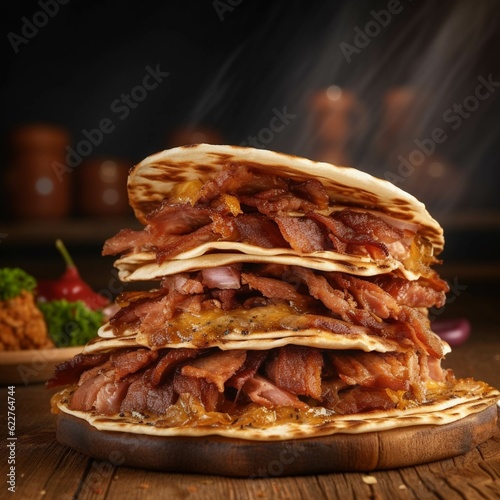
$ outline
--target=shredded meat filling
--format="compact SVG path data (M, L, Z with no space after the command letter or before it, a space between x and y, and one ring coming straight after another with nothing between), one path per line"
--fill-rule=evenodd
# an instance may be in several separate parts
M383 260L392 257L423 276L411 282L396 271L381 276L359 277L339 272L324 272L297 266L274 264L236 264L165 276L155 291L122 293L117 300L120 309L109 322L115 337L135 334L144 347L119 350L110 354L77 357L61 365L48 386L73 385L70 408L105 415L129 413L164 415L187 399L195 400L207 412L219 412L237 417L248 407L324 408L337 414L352 414L424 403L436 387L444 388L453 382L453 372L442 369L443 343L431 330L424 308L443 306L448 286L428 266L434 262L431 245L417 235L419 225L401 222L368 209L336 207L319 179L292 179L258 173L243 165L230 165L205 182L191 181L174 186L168 197L146 217L147 223L142 231L123 230L104 244L103 255L127 255L139 252L151 252L159 265L207 242L238 242L263 248L290 249L300 254L328 251ZM281 330L298 331L320 330L324 335L367 336L393 340L399 352L335 351L291 344L264 351L248 350L221 350L212 346L229 334L244 337Z
M442 369L437 358L413 352L403 353L383 353L355 351L334 351L289 345L268 351L220 350L186 350L164 349L160 351L149 351L143 348L118 350L109 359L94 367L96 356L80 355L77 363L63 363L51 386L64 385L65 381L76 380L82 366L88 367L80 376L82 383L76 385L69 404L71 409L109 415L125 412L162 415L184 394L199 401L207 411L233 411L237 413L252 404L268 407L288 406L296 408L324 407L337 413L357 413L383 408L396 408L425 402L428 395L428 383L447 385L454 381L452 372Z
M184 189L179 184L171 195L163 200L162 204L147 216L147 225L143 231L123 230L105 242L103 255L127 254L144 251L155 252L158 264L205 243L219 241L235 241L266 248L290 248L302 253L332 250L344 254L369 256L377 260L383 260L390 256L404 263L413 259L424 261L424 250L420 252L416 233L409 229L396 227L390 217L359 209L338 209L328 214L333 208L332 202L320 181L316 179L301 181L282 178L278 176L258 174L243 166L224 169L195 190L198 194L189 201L176 197L175 193ZM420 269L428 271L427 262Z
M203 334L205 339L219 337L238 327L242 332L267 331L274 329L302 329L317 328L347 335L360 328L368 334L398 340L407 348L409 342L417 350L439 357L443 355L442 344L431 330L429 320L420 308L444 303L446 286L445 282L424 279L408 283L394 275L371 279L356 277L344 273L315 271L299 266L265 265L235 265L189 273L183 273L164 278L160 289L147 293L125 292L118 298L122 307L109 322L117 336L140 332L145 338L149 338L148 345L161 347L170 342L179 342L181 338L189 338L200 347ZM266 308L280 308L280 317L265 315Z

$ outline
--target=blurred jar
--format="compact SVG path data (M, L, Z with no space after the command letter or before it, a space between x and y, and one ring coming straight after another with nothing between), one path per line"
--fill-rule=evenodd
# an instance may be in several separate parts
M433 122L427 123L432 107L427 94L420 89L408 86L389 88L383 96L381 118L376 137L376 149L381 162L385 166L384 177L415 196L433 210L455 206L466 188L464 172L454 165L442 154L443 136L435 126ZM434 141L435 137L439 137L439 142Z
M316 92L313 96L310 105L314 130L315 149L314 153L315 159L345 165L349 165L351 161L350 145L357 135L362 132L366 124L366 112L361 102L354 91L332 85Z
M128 172L132 163L116 158L89 158L83 162L78 168L78 176L77 195L79 212L83 215L96 216L116 216L128 214L130 210L128 202L127 185Z
M46 124L26 124L13 130L9 138L9 161L7 172L6 184L8 188L9 210L13 216L28 218L63 217L69 214L71 207L71 181L72 173L69 168L65 166L66 148L70 142L70 133L65 129L56 125Z
M387 90L382 99L382 112L380 122L375 135L375 141L378 155L390 157L396 152L407 147L416 136L417 132L416 128L419 120L419 115L426 109L422 106L417 104L421 98L417 93L416 89L406 86L396 87Z

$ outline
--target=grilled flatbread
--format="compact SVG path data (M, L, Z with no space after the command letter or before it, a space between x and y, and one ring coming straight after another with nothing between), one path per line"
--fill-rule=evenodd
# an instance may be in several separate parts
M187 398L163 417L156 417L138 414L120 415L100 415L95 412L87 412L72 410L67 402L71 400L72 389L68 389L59 393L53 404L61 411L87 421L98 430L122 432L167 437L198 437L216 435L225 437L255 441L272 440L280 441L328 436L336 434L361 434L417 426L446 425L483 411L492 406L499 397L499 392L484 383L466 379L460 380L447 392L442 394L434 400L423 405L408 408L403 411L399 409L374 411L363 415L340 415L322 408L270 410L252 408L247 415L231 418L229 414L214 412L205 413L202 406Z
M311 178L318 180L323 184L330 198L337 204L375 209L392 217L420 225L420 234L433 243L437 256L444 246L443 232L438 222L431 217L424 205L414 197L387 181L372 176L357 169L337 166L322 162L315 162L307 159L266 150L234 146L200 144L174 148L149 156L132 169L128 180L129 200L139 221L147 224L147 214L160 206L163 199L169 195L176 184L194 180L203 182L229 164L233 168L240 166L247 166L266 175L272 175L301 180Z
M221 265L220 260L249 259L254 256L258 262L297 263L306 260L308 266L324 270L340 270L347 265L353 274L372 275L397 269L409 279L415 279L426 274L443 247L443 230L418 200L391 184L354 169L321 163L273 152L233 146L198 145L172 149L146 158L131 171L128 184L129 199L137 217L146 227L143 232L124 230L105 243L104 254L121 254L115 265L120 271L120 278L125 281L155 279L183 267L192 269L198 266Z

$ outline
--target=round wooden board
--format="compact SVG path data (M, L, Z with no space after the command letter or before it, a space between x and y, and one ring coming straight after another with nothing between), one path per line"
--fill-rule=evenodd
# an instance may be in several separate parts
M200 437L162 437L110 431L99 431L83 420L64 413L58 414L57 427L57 438L59 442L96 459L107 461L113 465L134 467L169 472L197 473L250 478L316 474L346 471L369 471L405 467L447 458L465 453L491 437L497 430L497 406L493 405L484 410L447 425L416 426L386 431L361 434L338 434L325 437L280 441L258 441L238 440L216 436Z

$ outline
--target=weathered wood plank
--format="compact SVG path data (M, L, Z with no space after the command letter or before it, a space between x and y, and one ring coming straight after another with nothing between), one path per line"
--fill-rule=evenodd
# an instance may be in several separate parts
M49 499L53 498L57 498L61 500L71 500L79 490L83 478L86 472L88 465L91 460L72 450L69 450L58 444L57 453L60 447L61 456L57 468L49 474L48 479L45 483L44 487L45 493L45 498Z

